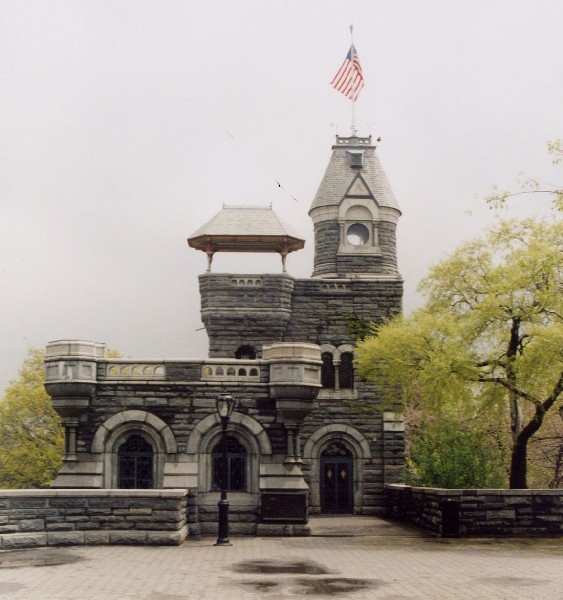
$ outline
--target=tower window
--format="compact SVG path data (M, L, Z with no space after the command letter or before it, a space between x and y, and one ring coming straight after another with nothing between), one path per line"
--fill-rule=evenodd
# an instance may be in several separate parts
M353 356L351 352L346 352L341 355L341 361L339 369L340 389L353 389L354 385L354 375Z
M348 159L350 167L355 168L362 168L363 164L363 152L348 152Z
M367 244L369 240L369 232L366 226L360 223L354 223L348 227L346 234L347 243L354 246L362 246Z
M323 388L334 389L335 385L335 368L333 362L333 356L331 352L326 352L322 354L321 379L321 384Z

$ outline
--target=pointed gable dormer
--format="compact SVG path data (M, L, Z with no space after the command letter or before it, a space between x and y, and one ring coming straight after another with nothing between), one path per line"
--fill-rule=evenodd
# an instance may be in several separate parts
M398 275L397 269L395 232L400 210L372 144L371 137L343 137L337 136L330 161L309 212L315 227L315 259L313 276L323 278L342 278Z

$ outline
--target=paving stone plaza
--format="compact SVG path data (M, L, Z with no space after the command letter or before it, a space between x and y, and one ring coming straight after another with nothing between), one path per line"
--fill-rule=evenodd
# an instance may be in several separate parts
M214 547L214 537L189 540L179 547L133 546L103 546L52 548L0 552L0 597L11 600L117 599L178 600L183 599L320 597L385 600L496 599L555 600L563 598L563 544L560 538L510 539L475 538L471 539L441 539L411 528L370 517L340 516L336 517L314 517L311 522L313 536L306 538L233 537L231 547Z

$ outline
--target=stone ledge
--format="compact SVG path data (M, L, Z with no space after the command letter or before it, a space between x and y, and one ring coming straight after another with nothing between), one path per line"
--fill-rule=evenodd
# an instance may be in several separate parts
M410 486L406 484L390 483L392 484L385 484L385 489L390 490L418 492L420 493L453 496L501 496L505 497L510 496L561 496L563 492L559 489L490 489L486 488L482 489L451 489Z
M270 537L306 537L311 536L311 529L309 525L294 525L272 524L261 524L257 524L256 533L257 536Z
M185 541L188 535L188 528L184 525L181 529L169 531L137 530L72 531L42 532L5 534L0 536L0 549L7 550L53 546L76 545L180 545ZM195 530L191 535L196 534Z
M37 498L68 497L77 497L81 498L98 497L132 497L139 498L143 497L152 498L181 498L187 495L189 491L187 488L180 488L145 490L131 489L133 490L121 489L89 489L67 488L61 489L54 488L50 489L3 490L0 490L0 499L5 498L28 498L33 497Z

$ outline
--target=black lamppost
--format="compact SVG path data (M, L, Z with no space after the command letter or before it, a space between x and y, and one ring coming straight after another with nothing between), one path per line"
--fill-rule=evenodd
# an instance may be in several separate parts
M215 546L230 546L228 517L229 507L229 503L227 499L228 475L227 444L227 427L236 402L232 396L227 394L221 394L216 399L216 409L221 421L222 433L222 457L221 480L221 495L218 504L218 536Z

